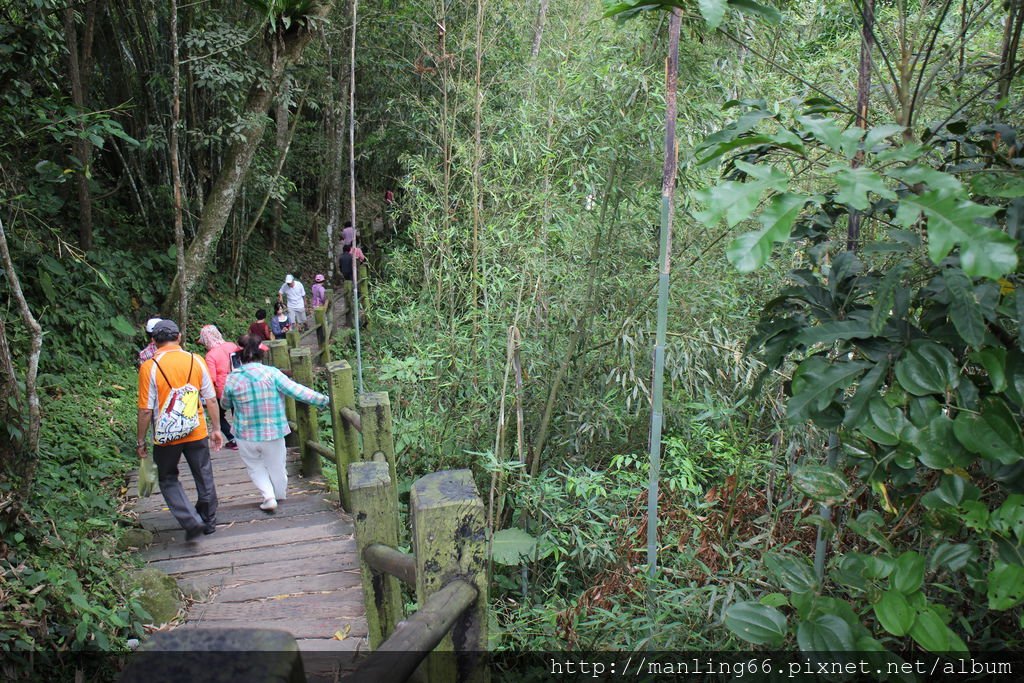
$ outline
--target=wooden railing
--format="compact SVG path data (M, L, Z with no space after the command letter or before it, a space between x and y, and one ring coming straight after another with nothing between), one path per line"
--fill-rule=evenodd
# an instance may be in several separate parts
M326 363L334 446L320 444L316 407L286 399L288 418L293 430L289 444L300 448L302 476L320 475L322 458L336 464L341 508L352 513L364 595L370 653L344 681L403 681L419 669L421 679L434 683L489 681L489 670L482 658L487 649L488 598L486 525L484 506L469 470L438 471L415 480L410 493L411 553L402 552L395 455L390 402L387 392L363 393L356 403L351 366L343 360ZM292 375L296 381L309 386L313 383L313 350L299 345L298 334L267 343L271 350L269 362ZM221 653L228 650L250 655L256 643L275 641L281 634L260 629L233 629L216 637ZM143 648L154 653L181 648L185 640L195 650L196 630L158 634ZM293 646L274 645L280 651L293 652L288 680L303 681L301 660ZM412 615L405 615L402 583L410 588L419 607ZM254 683L273 680L269 670L248 679ZM325 339L330 339L330 321L320 317ZM147 671L144 663L135 662L135 673Z

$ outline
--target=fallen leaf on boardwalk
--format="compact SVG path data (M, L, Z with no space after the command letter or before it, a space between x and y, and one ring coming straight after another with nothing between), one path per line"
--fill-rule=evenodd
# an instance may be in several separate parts
M351 631L351 624L345 626L344 630L339 630L334 633L333 639L340 641L346 639Z

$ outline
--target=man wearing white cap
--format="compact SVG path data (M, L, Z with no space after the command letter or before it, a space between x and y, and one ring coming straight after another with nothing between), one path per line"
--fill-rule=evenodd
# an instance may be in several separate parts
M157 348L153 335L154 328L161 318L155 317L148 320L145 327L145 330L149 338L149 344L138 352L138 364L140 365L154 356L156 352Z
M303 330L306 325L306 304L305 300L306 294L302 283L295 279L292 274L287 274L285 280L285 282L279 290L278 295L278 300L285 302L288 310L289 318L289 322L294 326L298 326Z

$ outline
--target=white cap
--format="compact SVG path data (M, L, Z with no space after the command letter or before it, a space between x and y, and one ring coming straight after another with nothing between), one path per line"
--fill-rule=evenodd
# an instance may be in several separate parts
M285 280L285 284L292 283L294 280L294 276L291 274L287 274Z
M147 334L152 334L155 326L162 319L154 317L148 320L145 327Z

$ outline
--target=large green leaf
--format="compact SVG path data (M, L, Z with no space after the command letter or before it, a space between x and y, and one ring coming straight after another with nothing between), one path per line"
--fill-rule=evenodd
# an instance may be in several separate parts
M864 140L864 150L871 152L880 143L890 137L900 134L904 131L904 126L897 124L884 124L870 128Z
M924 649L931 652L942 652L950 650L950 638L951 632L935 611L929 608L918 613L914 623L910 630L910 634L914 641Z
M777 646L781 644L787 634L787 623L786 616L777 609L751 601L735 603L728 608L725 614L725 625L732 632L744 640L755 644Z
M997 560L993 569L988 575L988 604L990 609L1002 611L1010 609L1024 602L1024 567L1016 564L1008 564Z
M922 210L928 219L928 247L930 259L937 264L950 253L954 246L960 245L961 267L971 277L986 277L994 280L1015 269L1017 264L1016 241L1000 231L980 225L977 221L994 215L999 209L994 206L985 206L938 191L932 191L921 195L909 194L901 199L901 204L908 204Z
M521 564L522 562L536 559L537 539L521 529L515 528L507 528L494 533L492 541L492 560L500 564L512 566Z
M955 467L966 467L973 461L973 457L964 450L955 436L953 420L942 413L938 413L931 417L929 422L919 430L913 445L917 450L919 461L927 467L937 470L943 470Z
M985 323L980 306L975 295L973 284L963 271L957 268L947 268L942 271L943 280L950 297L949 315L957 331L967 344L977 349L981 347L984 341L985 333Z
M936 547L933 552L930 564L932 570L944 569L950 572L960 571L967 563L977 559L980 553L976 545L966 543L954 544L946 542Z
M940 171L929 166L915 165L887 170L888 175L901 181L909 187L925 185L928 190L939 191L946 194L953 194L960 193L963 187L961 182L954 175ZM918 156L923 150L918 149L914 156Z
M972 174L969 181L972 192L976 195L1012 199L1024 196L1024 179L1018 171L1004 172L984 172Z
M797 640L801 650L807 652L828 652L833 653L854 650L854 641L850 625L838 616L831 614L821 614L811 619L800 622L797 631Z
M924 341L912 343L904 357L896 363L895 374L901 386L909 393L916 396L923 396L931 394L945 394L947 389L956 388L959 383L959 374L955 358L946 348L933 342Z
M695 212L694 217L712 227L725 218L728 227L732 227L741 221L747 219L755 210L766 187L765 183L756 181L752 182L729 181L695 192L693 197L707 206L707 210Z
M869 419L860 426L860 432L876 443L883 445L892 446L898 445L901 440L900 436L908 423L901 410L888 404L880 397L874 397L869 404Z
M918 591L922 587L925 570L925 558L916 552L912 551L906 551L897 558L890 580L893 588L905 595L909 595Z
M993 530L1006 537L1015 537L1019 540L1024 540L1024 495L1018 494L1012 494L993 512L990 518L990 524Z
M866 320L847 320L831 321L807 328L797 336L795 343L808 347L818 343L829 343L840 340L858 339L869 338L873 335Z
M782 242L789 239L793 224L809 198L805 196L791 193L783 193L773 197L770 203L760 215L758 220L764 227L760 230L742 235L731 242L726 251L727 259L741 272L751 272L762 266L770 258L773 245L777 242Z
M811 136L834 151L842 154L848 158L852 158L856 154L863 131L855 127L843 131L832 118L817 116L801 116L796 119Z
M724 18L728 4L726 0L698 0L698 6L708 28L714 30L721 24Z
M1024 443L1019 426L1006 404L999 397L990 396L981 403L980 415L963 411L954 419L954 434L966 449L983 457L1007 465L1020 461L1024 455Z
M795 488L812 500L829 505L834 505L845 498L849 490L849 485L842 475L833 468L822 465L807 464L799 467L793 472L793 484Z
M805 421L826 408L833 401L837 392L847 387L871 365L862 361L849 361L832 364L820 356L812 356L801 363L794 374L791 386L792 396L787 404L787 417L794 422Z
M921 504L927 509L936 509L957 508L964 500L977 499L979 489L959 475L949 474L943 476L939 486L924 495L921 499Z
M835 197L836 201L847 205L857 210L864 211L870 207L871 203L868 198L868 193L873 192L880 197L891 200L897 197L896 193L886 186L883 177L871 169L862 166L854 168L847 166L838 166L831 169L837 172L835 177L839 190Z
M908 633L914 622L916 614L902 593L894 590L889 590L884 592L879 600L874 606L874 612L880 623L886 631L896 636L903 636Z
M980 364L988 374L993 390L998 393L1002 392L1008 388L1006 375L1007 357L1006 349L1002 348L989 347L971 353L969 357L972 361Z
M889 368L889 361L883 361L876 365L861 378L854 396L850 400L845 413L843 423L847 427L856 427L860 425L867 414L867 408L872 399L878 396L878 390L884 380Z
M774 552L769 552L764 557L764 563L767 569L772 572L781 585L788 590L797 593L810 592L816 588L817 583L813 569L806 559Z
M904 263L900 263L888 271L879 284L876 294L876 299L869 322L871 332L876 335L882 331L891 313L895 300L895 295L898 288L902 287L902 277L908 266Z

